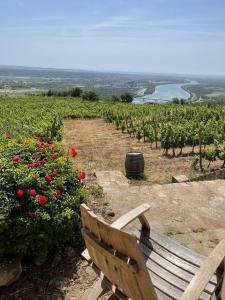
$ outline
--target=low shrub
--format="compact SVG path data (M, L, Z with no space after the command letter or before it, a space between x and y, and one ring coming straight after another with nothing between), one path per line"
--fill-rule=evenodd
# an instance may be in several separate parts
M45 256L50 249L62 242L68 240L79 227L80 222L79 211L80 204L85 201L86 196L84 188L82 186L82 181L85 177L85 173L78 170L69 158L67 153L63 149L57 142L46 143L34 138L32 139L14 139L9 135L4 135L0 140L0 257L7 256L23 255L30 256ZM71 153L74 158L78 154L74 148Z

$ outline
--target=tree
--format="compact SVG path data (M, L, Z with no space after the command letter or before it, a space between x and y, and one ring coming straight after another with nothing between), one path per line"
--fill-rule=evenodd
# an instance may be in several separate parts
M121 101L119 97L115 95L112 95L111 101L114 102L120 102Z
M82 92L83 92L81 88L77 87L75 89L74 87L71 91L71 97L81 97Z
M126 94L122 94L121 97L121 101L127 103L131 103L133 100L133 96L129 93L124 93Z
M97 94L93 91L86 91L82 96L83 100L92 101L99 101L99 98Z
M172 101L174 104L179 104L180 102L178 98L173 98Z
M48 98L49 97L53 96L53 92L50 88L47 94Z
M180 104L183 105L185 104L185 100L181 98L180 100Z

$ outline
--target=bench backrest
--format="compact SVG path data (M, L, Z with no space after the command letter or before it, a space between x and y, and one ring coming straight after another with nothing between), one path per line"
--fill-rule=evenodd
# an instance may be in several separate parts
M93 262L109 281L114 286L122 290L123 293L130 298L136 300L146 300L157 299L149 274L144 263L143 257L138 246L136 237L117 229L113 228L105 222L100 220L85 204L81 204L81 216L83 225L82 232L89 254Z

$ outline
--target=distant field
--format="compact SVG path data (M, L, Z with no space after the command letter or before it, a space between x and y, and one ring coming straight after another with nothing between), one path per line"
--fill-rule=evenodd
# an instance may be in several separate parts
M221 82L219 81L218 83L214 82L214 85L212 85L212 82L203 83L194 85L187 85L183 87L186 90L190 93L192 94L192 99L195 100L200 100L198 99L205 100L212 100L225 103L225 82Z
M0 66L0 95L34 95L50 89L69 89L78 86L85 90L93 90L99 95L102 100L110 100L113 95L119 96L124 93L129 92L135 96L144 90L144 94L151 94L154 92L156 85L172 83L185 83L189 80L193 80L199 83L195 85L187 85L183 88L192 94L192 100L208 100L210 99L221 102L225 102L225 79L221 77L205 78L188 76L188 77L179 75L161 74L124 73L71 70L34 68L16 67L6 67Z
M84 89L97 91L101 99L110 100L113 94L119 96L124 93L128 92L136 96L141 89L145 89L145 93L150 94L154 92L156 85L160 84L169 83L184 82L184 79L178 76L171 75L149 74L122 73L106 72L82 71L68 70L48 69L13 67L0 67L0 94L18 95L27 94L36 94L41 91L45 91L51 89L67 89L78 86Z

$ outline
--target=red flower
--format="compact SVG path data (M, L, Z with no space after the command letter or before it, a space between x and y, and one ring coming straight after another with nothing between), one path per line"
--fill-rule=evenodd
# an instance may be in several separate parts
M86 177L86 172L84 171L82 171L80 175L81 179L85 179Z
M35 196L37 193L35 189L31 189L30 191L29 189L29 195L31 196Z
M38 200L39 204L43 205L47 203L47 197L42 195L38 197Z
M84 180L86 177L86 172L84 171L80 172L82 173L76 178L79 180Z
M52 182L52 176L48 175L47 176L46 174L45 179L50 182L51 180Z
M61 190L57 189L55 191L55 195L56 197L60 197L62 193Z
M27 168L33 168L34 166L34 164L30 163L32 164L27 164Z
M5 138L7 139L11 139L12 137L12 135L10 134L5 134Z
M45 164L46 162L46 160L44 159L40 161L42 162L40 163Z
M35 161L33 164L34 167L37 167L41 165L40 162Z
M38 143L37 142L36 147L41 148L43 145L43 143Z
M33 158L38 159L39 157L38 153L34 153L33 156Z
M51 158L53 159L57 159L59 157L56 155L52 155Z
M76 157L78 153L76 149L74 147L73 149L72 147L71 152L72 157Z
M27 214L29 219L32 220L34 220L36 217L36 213L34 212L28 212L28 214Z
M44 155L46 153L46 149L45 148L41 148L43 149L41 150Z
M52 174L53 178L54 177L59 175L57 170L54 170Z
M24 195L24 191L22 189L18 189L16 193L17 197L22 197Z
M18 155L17 155L13 157L13 161L17 163L19 163L21 159Z

